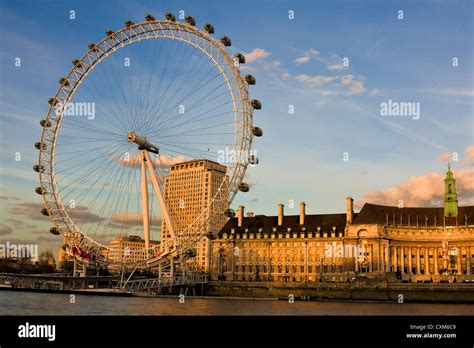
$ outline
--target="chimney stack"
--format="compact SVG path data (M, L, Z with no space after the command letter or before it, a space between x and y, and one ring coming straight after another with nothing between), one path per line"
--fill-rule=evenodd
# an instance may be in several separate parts
M352 224L353 220L353 198L349 196L347 196L346 201L346 224Z
M282 204L278 204L278 226L282 226L284 213L284 205Z
M304 225L305 221L305 204L306 206L305 202L301 202L300 205L300 219L299 221L300 225Z
M237 210L238 227L241 227L242 225L244 214L244 206L240 205Z
M254 213L252 212L247 212L247 217L250 218L254 217Z

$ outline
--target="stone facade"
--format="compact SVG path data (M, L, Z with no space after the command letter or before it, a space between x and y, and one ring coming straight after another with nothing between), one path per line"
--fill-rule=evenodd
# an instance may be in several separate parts
M240 281L306 282L347 282L359 277L385 278L390 281L433 282L474 281L474 206L459 207L449 204L450 213L445 215L444 208L411 208L365 204L359 213L353 213L353 201L351 197L346 197L346 213L338 214L306 215L305 204L301 202L299 215L285 216L283 205L278 205L278 216L252 215L244 216L244 207L239 207L236 217L229 219L212 244L210 259L211 278ZM447 177L453 176L449 169ZM451 186L449 194L456 188Z
M224 180L227 168L221 164L208 160L201 159L178 163L171 165L169 174L165 176L164 187L164 197L167 204L169 213L173 222L174 231L176 235L191 234L198 232L194 228L201 225L213 215L211 202L215 197ZM208 238L204 237L196 244L196 257L189 261L190 265L197 270L207 272L209 268L208 262L209 258L210 246ZM166 222L163 220L162 224L161 241L165 242L171 238ZM219 226L223 226L226 218L222 215L222 220L218 222ZM222 195L227 194L223 190Z

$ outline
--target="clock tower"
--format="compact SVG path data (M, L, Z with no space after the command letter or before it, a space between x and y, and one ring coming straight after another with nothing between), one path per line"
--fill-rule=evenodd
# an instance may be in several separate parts
M456 189L456 181L453 176L453 174L450 168L450 164L448 162L448 169L445 180L444 179L445 185L444 210L444 217L457 217L458 213L458 201Z

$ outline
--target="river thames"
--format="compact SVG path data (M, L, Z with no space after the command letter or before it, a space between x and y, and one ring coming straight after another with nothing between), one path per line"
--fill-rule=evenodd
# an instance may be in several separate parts
M186 298L184 303L180 303L178 298L155 298L75 295L75 303L70 303L71 297L67 294L60 294L10 291L0 291L0 315L201 315L316 315L320 316L329 315L468 315L474 315L474 304L411 303L369 302L319 301L296 301L292 303L281 300L217 299L219 298Z

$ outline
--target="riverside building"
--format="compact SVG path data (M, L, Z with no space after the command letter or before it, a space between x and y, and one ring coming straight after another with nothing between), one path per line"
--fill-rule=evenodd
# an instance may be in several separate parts
M218 191L220 186L223 182L226 174L226 167L218 163L208 160L201 159L178 163L170 166L170 173L165 177L164 186L164 196L166 202L174 225L174 231L176 235L184 232L189 234L194 233L193 226L202 226L202 222L206 221L213 213L208 207ZM210 247L211 245L208 238L204 237L197 243L196 257L190 260L193 264L193 268L199 271L209 272ZM165 221L163 219L162 226L162 243L171 238L170 234ZM224 225L227 219L223 214L220 226Z
M474 206L459 207L453 174L449 168L445 180L445 207L408 207L386 206L366 203L358 213L354 213L352 197L346 197L346 213L332 214L306 214L306 204L301 202L299 215L284 215L284 205L279 204L277 216L256 215L249 213L244 217L244 206L239 206L235 217L228 220L213 242L209 261L212 279L247 281L302 282L347 282L357 277L386 278L392 281L428 282L463 281L474 281Z

